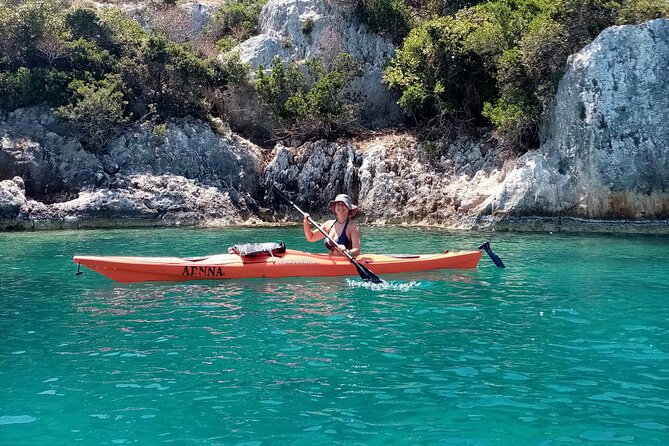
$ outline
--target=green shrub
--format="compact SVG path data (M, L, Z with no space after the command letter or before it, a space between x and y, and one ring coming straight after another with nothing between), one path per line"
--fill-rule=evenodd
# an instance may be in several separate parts
M278 118L292 124L299 118L304 116L306 112L303 110L300 102L307 89L304 75L298 69L297 64L291 63L284 65L278 56L272 60L269 73L265 73L265 67L261 65L257 70L257 75L256 88L260 98L269 108L273 115Z
M669 18L669 1L665 0L628 0L623 2L622 6L617 14L616 23L620 25L641 23L650 20L660 18Z
M450 0L446 1L442 0L426 0L424 5L419 12L424 16L432 17L439 16L445 16L452 15L458 12L459 10L471 7L489 0Z
M490 103L485 103L482 115L490 119L501 137L500 142L505 146L517 150L523 151L536 144L538 136L537 121L539 114L533 101L530 99L523 101L522 98L517 102L512 103L499 98L494 105Z
M103 9L97 13L100 21L100 25L107 29L107 34L112 41L110 44L119 50L113 54L122 55L127 55L139 49L147 39L147 35L138 22L132 18L124 11L118 8L109 7Z
M313 30L315 23L312 17L308 17L302 24L302 31L305 35L309 36Z
M151 35L144 43L134 58L123 58L118 65L124 81L145 104L155 104L159 113L164 116L182 117L189 114L200 117L205 117L209 110L209 105L206 99L209 89L225 88L229 75L219 63L201 58L184 46L169 41L163 36Z
M391 87L400 91L399 104L411 112L420 120L441 122L445 119L471 119L479 115L484 102L494 93L494 74L485 70L486 63L480 55L473 51L467 51L462 44L481 25L477 22L469 19L460 20L452 17L443 17L428 21L413 29L385 71L383 80Z
M232 37L239 41L243 41L255 34L258 26L258 19L260 12L267 0L228 0L216 10L211 19L207 28L207 34L217 41L225 37Z
M292 62L284 65L278 57L274 58L269 72L265 72L264 66L259 66L257 74L256 88L260 99L268 108L281 125L292 131L300 133L305 137L322 136L328 137L339 132L346 130L348 124L355 119L357 99L348 93L348 88L352 80L361 74L361 64L350 55L345 53L336 59L328 71L320 59L311 59L307 61L302 72L296 63Z
M360 0L359 5L359 15L370 27L374 31L378 33L387 34L397 43L401 42L403 38L407 35L413 26L414 22L411 9L405 4L404 0Z
M110 75L101 80L89 83L78 80L73 81L69 87L73 92L73 103L59 107L56 111L57 116L70 122L78 132L82 142L88 150L97 153L102 153L108 141L120 132L128 120L124 113L124 109L127 102L123 100L123 83L118 75Z
M241 42L236 38L229 36L227 36L220 39L215 43L219 51L224 52L230 51L232 49L236 46Z
M30 69L22 67L13 72L0 72L0 107L10 110L35 104L40 101L40 90L35 86L34 77Z
M20 67L30 68L48 65L48 61L40 51L40 44L44 38L66 40L62 11L66 9L67 2L59 0L29 0L15 4L11 4L3 1L0 5L0 52L3 56L3 62L6 69L15 70Z
M153 135L160 138L164 138L166 136L167 132L167 127L165 123L160 123L162 124L158 124L154 125L153 130Z

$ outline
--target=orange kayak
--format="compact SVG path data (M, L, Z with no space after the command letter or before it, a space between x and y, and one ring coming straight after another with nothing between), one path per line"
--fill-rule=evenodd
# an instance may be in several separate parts
M74 263L85 266L115 281L124 282L180 281L255 278L311 277L322 276L357 276L357 269L346 257L339 257L326 254L316 254L287 249L284 253L271 256L241 257L236 254L224 254L195 258L157 257L74 256ZM481 256L480 250L423 255L383 255L365 254L355 258L358 262L371 270L376 274L386 274L457 268L475 268Z

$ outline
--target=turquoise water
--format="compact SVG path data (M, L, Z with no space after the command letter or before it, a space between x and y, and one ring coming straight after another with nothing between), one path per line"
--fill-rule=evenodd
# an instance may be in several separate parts
M88 270L76 278L73 254L193 256L221 252L234 243L283 240L292 248L317 251L323 246L304 242L300 227L275 229L201 230L170 229L21 233L0 233L0 445L136 444L221 445L322 445L331 444L412 445L546 445L669 444L669 237L492 233L456 233L413 228L364 228L367 252L422 253L473 248L487 239L509 268L498 269L484 256L477 270L443 271L385 277L391 285L370 290L356 278L249 280L172 284L118 284Z

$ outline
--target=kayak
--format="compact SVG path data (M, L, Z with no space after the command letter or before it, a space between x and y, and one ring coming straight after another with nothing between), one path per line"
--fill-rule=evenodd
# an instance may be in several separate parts
M74 256L73 260L75 264L84 266L113 280L121 282L137 282L210 280L231 279L339 276L356 276L358 272L354 264L345 257L310 253L287 249L283 252L265 256L244 257L234 253L221 254L195 258L159 257ZM378 274L387 274L444 269L476 268L482 254L479 250L422 255L386 255L364 254L354 260Z

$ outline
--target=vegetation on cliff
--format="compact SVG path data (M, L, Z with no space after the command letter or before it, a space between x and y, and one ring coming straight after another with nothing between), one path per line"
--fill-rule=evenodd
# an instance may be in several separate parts
M267 74L263 66L258 67L256 88L262 101L291 133L302 136L329 137L347 129L356 112L356 98L348 94L346 88L355 77L360 74L361 66L350 54L344 53L339 55L330 67L325 67L321 59L309 59L306 64L306 74L302 73L296 63L291 63L286 66L276 57Z
M502 141L510 147L521 150L538 144L538 126L554 96L568 56L592 41L604 28L617 24L639 23L649 19L669 16L669 3L664 0L494 0L463 8L451 15L441 15L438 6L444 2L429 0L423 3L427 11L434 11L409 32L385 73L385 82L401 93L400 102L430 132L445 133L463 123L474 125L493 125Z
M228 0L221 5L199 37L187 36L186 16L176 15L173 0L152 3L155 15L142 26L120 8L91 6L62 0L0 0L0 107L8 110L46 102L74 126L89 150L102 151L106 142L128 124L141 119L154 121L156 127L167 118L191 115L204 118L221 114L224 92L231 82L243 82L249 72L232 57L221 63L218 54L257 32L257 19L265 0ZM395 0L340 0L337 4L346 5L374 31L390 36L399 48L385 70L385 83L400 94L399 102L429 138L447 135L458 129L492 125L503 143L519 152L538 143L538 126L553 99L568 56L590 42L599 32L610 25L636 23L659 17L669 17L669 3L665 0L491 0L487 1ZM355 119L356 99L346 95L349 84L361 67L346 54L332 64L314 58L301 65L275 60L267 71L259 69L255 86L262 101L286 130L308 136L329 137Z
M222 64L194 44L181 44L170 40L166 29L160 27L147 31L120 9L111 7L95 9L84 6L72 6L69 2L60 0L30 0L23 2L3 1L0 5L0 106L9 110L45 102L73 124L87 148L93 151L101 151L107 140L123 128L124 124L141 119L152 119L158 122L168 117L181 117L189 114L205 118L215 107L227 85L239 72L232 67Z

